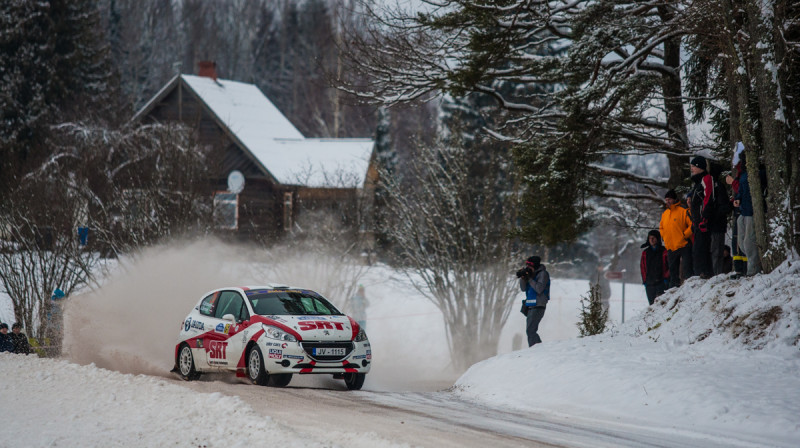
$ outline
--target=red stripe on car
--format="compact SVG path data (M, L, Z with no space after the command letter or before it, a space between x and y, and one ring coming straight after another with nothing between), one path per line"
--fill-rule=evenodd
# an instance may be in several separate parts
M240 356L240 358L237 364L237 376L240 376L240 370L245 369L245 360L246 350L244 350ZM262 329L256 332L250 337L249 341L255 341L263 335L265 331Z

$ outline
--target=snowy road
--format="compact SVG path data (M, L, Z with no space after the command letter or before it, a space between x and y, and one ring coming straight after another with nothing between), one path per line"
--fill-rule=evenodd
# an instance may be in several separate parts
M284 389L256 386L223 378L186 383L174 378L174 382L204 393L220 392L226 395L238 396L256 411L300 432L311 434L321 439L334 432L370 432L395 443L426 447L658 447L720 447L753 446L732 440L681 432L673 428L644 427L620 423L611 426L606 422L583 420L565 416L526 414L502 411L464 401L445 391L429 392L414 392L346 391L339 381L295 376L291 385Z

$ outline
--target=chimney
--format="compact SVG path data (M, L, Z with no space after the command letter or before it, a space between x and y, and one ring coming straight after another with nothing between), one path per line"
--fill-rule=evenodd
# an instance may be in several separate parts
M216 63L212 61L199 61L198 64L199 71L198 76L211 78L215 81L217 80Z

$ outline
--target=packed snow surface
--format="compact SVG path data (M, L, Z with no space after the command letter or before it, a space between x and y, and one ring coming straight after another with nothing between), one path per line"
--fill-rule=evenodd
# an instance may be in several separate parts
M800 447L800 261L788 262L772 273L733 281L722 275L709 280L691 279L682 287L668 292L649 308L641 285L626 285L625 323L621 323L621 284L612 283L611 330L599 336L578 339L576 325L581 296L587 296L588 281L552 278L552 298L539 331L545 343L512 351L513 340L524 332L524 317L514 309L501 337L499 355L472 366L463 376L446 371L450 365L441 314L396 271L385 266L372 266L361 279L370 302L367 327L376 362L363 388L367 391L414 391L409 379L451 379L450 394L490 407L547 413L595 421L599 430L608 424L704 435L710 440L737 440L740 446ZM162 259L148 268L128 268L107 281L101 290L108 303L74 297L72 314L82 317L81 325L102 334L107 346L91 346L95 359L82 352L60 361L0 353L0 446L261 446L266 439L283 446L393 446L390 442L371 432L343 432L321 441L256 412L238 398L215 393L199 393L146 373L168 370L179 324L203 291L220 284L242 284L220 276L212 257L201 257L195 250L179 254L149 254L142 262ZM411 370L421 352L430 360L427 372ZM0 299L0 319L10 320L7 297ZM162 297L173 297L180 302L166 307ZM140 361L147 359L150 365L142 370Z

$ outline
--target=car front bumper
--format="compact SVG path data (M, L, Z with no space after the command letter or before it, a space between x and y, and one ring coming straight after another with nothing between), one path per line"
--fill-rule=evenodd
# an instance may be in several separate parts
M258 340L264 356L264 366L269 374L282 374L286 373L315 374L368 373L372 364L371 347L368 340L359 342L345 341L316 341L284 342L265 337ZM344 355L339 354L331 355L316 355L321 349L344 349Z

